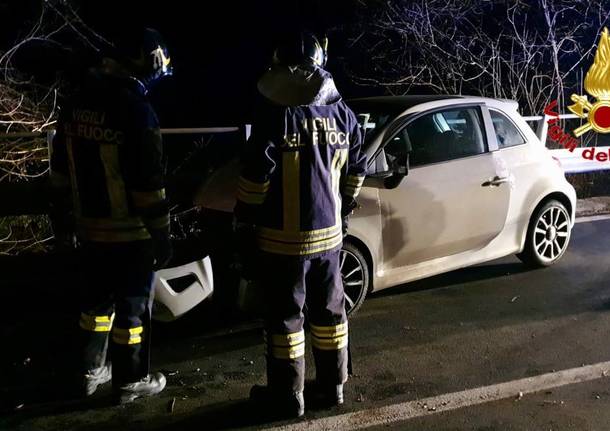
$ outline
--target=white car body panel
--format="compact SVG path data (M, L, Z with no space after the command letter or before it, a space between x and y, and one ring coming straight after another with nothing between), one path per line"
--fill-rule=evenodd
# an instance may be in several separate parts
M413 168L397 188L390 190L378 186L379 182L368 177L358 199L359 205L350 219L349 239L361 247L370 260L373 291L522 252L530 218L538 205L550 195L559 196L568 204L572 227L575 219L576 191L567 181L562 170L519 113L515 102L475 97L461 97L418 103L397 116L394 121L410 115L455 105L481 105L488 109L499 111L510 118L522 133L526 144L498 150L489 115L483 110L490 151L483 154ZM203 207L232 212L238 172L237 164L231 164L216 173L200 193L196 203ZM504 178L505 182L497 186L483 187L483 183L496 177ZM204 190L222 190L222 198ZM385 137L383 132L374 139L377 144Z
M156 272L153 286L154 290L154 298L156 302L156 306L154 307L153 318L159 321L170 321L176 319L189 311L198 304L212 295L214 289L212 265L209 257L186 264L176 267L163 269ZM171 280L190 275L193 277L193 282L187 287L179 292L175 291L170 284ZM159 304L163 305L161 308Z
M361 209L357 210L350 221L350 235L368 246L369 250L380 250L372 254L374 291L484 262L522 251L530 218L534 210L543 199L553 193L561 193L569 200L571 208L571 221L573 225L576 205L576 195L573 188L566 180L562 171L528 125L517 112L515 103L482 98L471 97L422 103L407 110L400 116L451 106L483 102L488 108L497 110L509 117L525 136L526 144L492 151L484 154L413 168L400 186L392 190L379 189L382 218L382 228L387 234L379 236L377 227L371 225L370 217L360 215ZM495 187L482 187L481 183L495 176L508 178L507 182ZM367 200L359 200L363 208L372 203ZM375 212L367 207L366 214Z

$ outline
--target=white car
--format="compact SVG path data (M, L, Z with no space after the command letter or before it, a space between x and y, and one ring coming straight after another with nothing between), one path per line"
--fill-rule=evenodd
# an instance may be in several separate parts
M342 251L342 270L348 311L353 312L362 304L367 293L513 254L531 266L548 266L558 261L568 246L575 216L576 196L574 188L566 181L563 170L520 115L517 102L474 97L444 96L402 96L356 99L348 103L361 120L366 136L364 148L369 161L369 174L358 199L359 205L350 220L349 232ZM201 206L231 212L234 203L233 196L238 171L232 163L209 181L198 201Z

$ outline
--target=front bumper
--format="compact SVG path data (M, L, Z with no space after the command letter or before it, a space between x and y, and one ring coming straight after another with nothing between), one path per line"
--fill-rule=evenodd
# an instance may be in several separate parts
M155 302L153 306L153 319L160 321L171 321L176 319L181 316L212 295L214 289L212 267L209 256L202 259L176 267L162 269L156 272L154 283L154 294ZM177 291L172 286L172 282L179 279L186 279L188 284L186 287Z

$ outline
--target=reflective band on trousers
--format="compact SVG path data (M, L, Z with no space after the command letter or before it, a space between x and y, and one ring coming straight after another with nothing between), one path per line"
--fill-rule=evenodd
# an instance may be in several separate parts
M98 316L85 313L81 313L79 324L81 328L88 331L99 332L109 332L112 326L112 322L114 318L114 314L109 316L105 315Z
M304 255L327 251L340 246L343 240L342 234L338 233L334 238L307 243L293 243L291 244L265 239L259 236L258 239L258 244L261 250L273 253L291 255Z
M271 182L267 181L260 183L254 182L246 179L240 176L238 182L238 187L237 198L241 201L248 204L262 204L264 201Z
M132 328L126 329L114 327L112 331L112 338L115 343L125 345L138 344L142 342L141 335L143 331L143 326L140 326Z
M276 359L295 359L304 356L305 352L305 335L303 330L298 332L287 334L273 334L269 335L265 333L265 340L268 347L269 354Z
M341 324L330 326L318 326L310 324L312 337L311 341L313 347L322 350L339 350L347 346L348 342L348 327L347 322Z

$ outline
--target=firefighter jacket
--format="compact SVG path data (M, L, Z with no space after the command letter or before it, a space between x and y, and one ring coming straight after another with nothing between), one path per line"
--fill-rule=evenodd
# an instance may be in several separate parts
M342 246L342 215L350 213L364 181L366 165L365 154L361 152L362 138L356 117L342 100L329 73L320 68L298 69L276 66L259 80L259 90L265 98L254 122L251 137L247 144L238 186L235 216L238 221L255 224L258 247L267 252L310 259L338 249Z
M169 224L168 206L165 194L161 136L157 117L145 97L143 86L133 78L112 75L98 71L91 74L83 85L66 103L61 112L56 136L52 145L51 168L51 181L58 186L69 184L72 190L73 208L78 236L85 240L99 242L126 242L151 239L151 232L167 231Z

